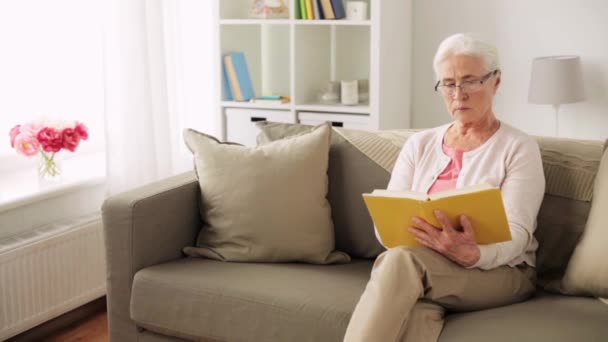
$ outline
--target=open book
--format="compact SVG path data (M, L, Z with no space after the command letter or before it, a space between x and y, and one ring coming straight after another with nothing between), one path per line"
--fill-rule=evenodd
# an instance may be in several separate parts
M411 246L419 246L414 235L408 231L409 227L413 226L412 217L420 217L436 227L442 227L434 214L434 210L439 209L447 216L454 227L460 229L459 216L463 215L467 216L472 224L478 244L488 244L508 241L512 239L500 190L484 184L434 193L430 195L422 193L403 191L375 190L370 194L363 194L363 198L384 245L389 248L402 245Z

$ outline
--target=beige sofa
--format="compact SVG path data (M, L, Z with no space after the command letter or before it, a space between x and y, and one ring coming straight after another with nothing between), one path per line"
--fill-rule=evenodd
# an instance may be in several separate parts
M372 226L361 198L361 193L386 186L390 175L382 166L367 157L345 135L333 134L330 154L328 198L331 204L336 238L336 248L353 256L352 263L337 265L229 263L183 256L182 248L194 244L202 223L199 212L200 190L194 173L187 173L112 197L104 203L103 214L107 253L108 295L108 311L111 341L341 341L351 314L368 280L374 256L382 251L372 232ZM584 228L590 205L590 189L603 149L602 141L577 141L539 138L547 179L547 192L539 217L539 225L536 234L541 246L538 252L539 290L534 297L523 303L476 312L448 313L440 341L608 341L608 306L596 298L559 295L545 290L557 287L572 252ZM296 126L282 125L266 130L265 141L277 139L302 129Z

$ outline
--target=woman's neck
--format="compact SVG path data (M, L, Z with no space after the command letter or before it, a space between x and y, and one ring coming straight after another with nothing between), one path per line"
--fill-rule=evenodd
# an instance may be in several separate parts
M491 113L480 120L469 122L464 122L457 120L448 130L444 138L444 143L448 146L466 151L472 150L480 146L493 136L492 135L500 128L500 121L495 117L493 113Z
M456 121L454 123L450 128L450 130L453 135L461 137L486 135L488 132L490 136L497 130L500 124L492 112L479 120L475 121L468 122Z

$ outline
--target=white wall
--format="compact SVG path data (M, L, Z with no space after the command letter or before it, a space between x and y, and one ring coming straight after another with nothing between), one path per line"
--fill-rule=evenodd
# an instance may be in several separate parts
M527 96L531 62L534 57L545 55L576 54L581 56L587 100L580 103L562 105L560 109L560 136L583 139L607 139L608 133L608 0L465 0L461 1L439 0L416 0L414 4L414 20L412 104L413 127L420 128L433 127L450 121L450 117L445 108L441 97L433 91L434 79L432 60L439 42L448 35L459 32L473 32L496 44L501 57L502 71L502 86L495 100L494 111L500 119L531 134L538 135L555 135L554 109L549 105L527 104Z

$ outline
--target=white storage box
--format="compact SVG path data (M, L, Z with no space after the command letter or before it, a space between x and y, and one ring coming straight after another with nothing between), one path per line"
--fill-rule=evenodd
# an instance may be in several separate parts
M353 129L368 130L372 129L369 115L353 114L335 114L312 112L298 112L298 122L302 124L313 125L318 125L327 122L331 122L332 126L336 127L340 127Z
M239 108L225 108L226 120L226 135L227 141L239 143L248 146L256 146L256 138L260 131L255 125L257 121L268 121L288 123L296 123L295 115L291 111L281 110L251 109Z

